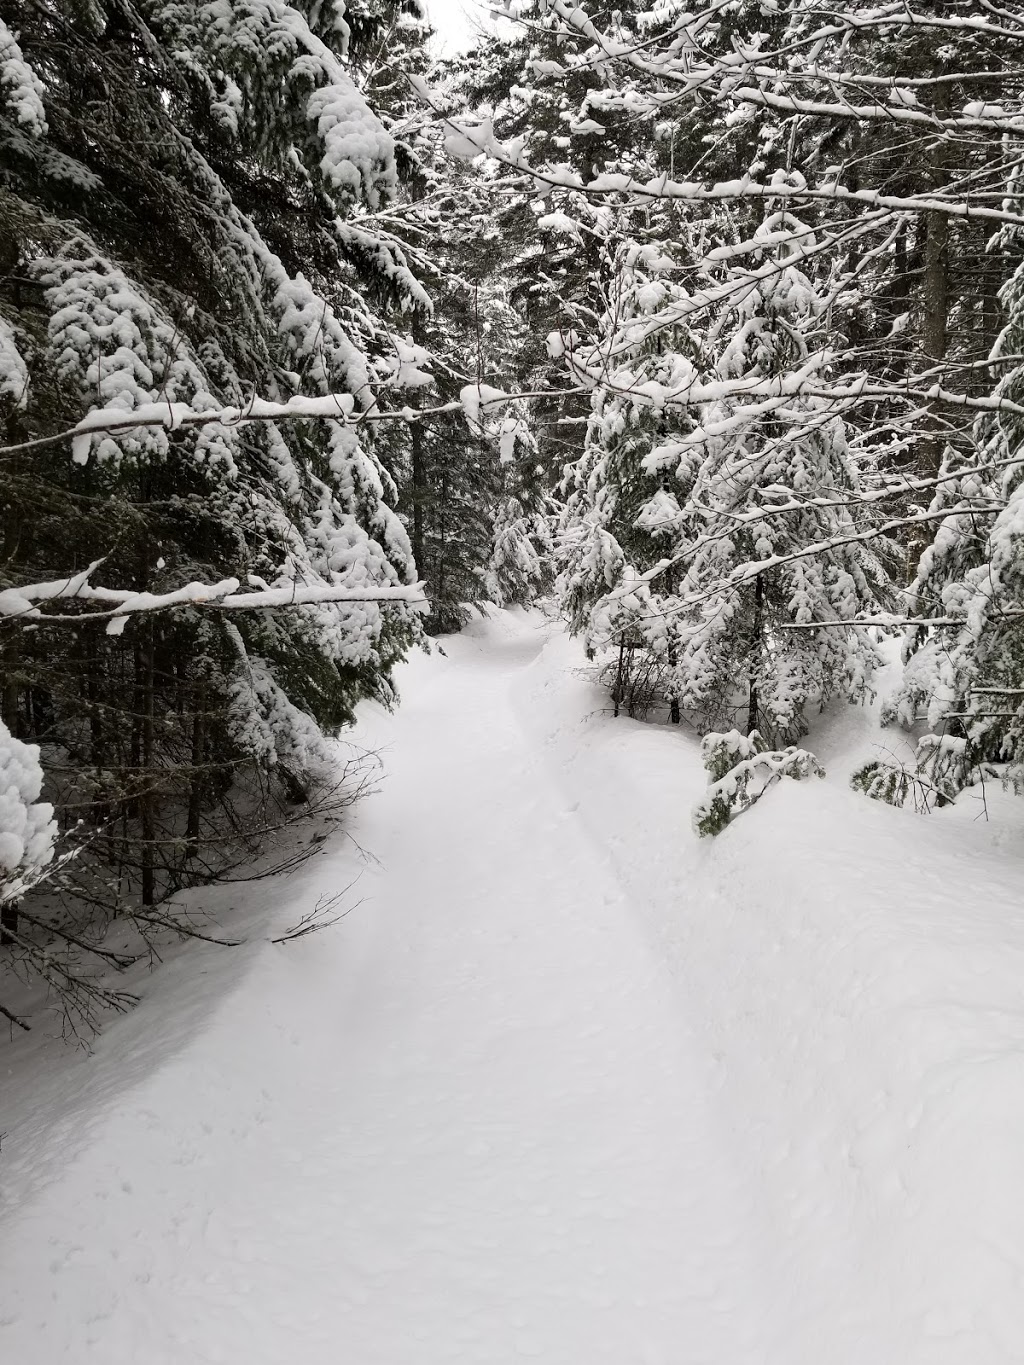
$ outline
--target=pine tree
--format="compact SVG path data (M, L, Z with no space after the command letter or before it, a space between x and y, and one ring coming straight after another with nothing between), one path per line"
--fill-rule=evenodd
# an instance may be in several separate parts
M426 629L439 634L461 629L471 610L489 602L526 601L546 578L540 550L548 543L547 509L535 438L525 425L523 403L481 413L472 401L478 387L515 390L522 381L521 355L532 339L509 285L507 244L486 177L452 158L445 148L445 132L422 107L406 116L406 137L415 172L395 229L408 244L432 240L428 274L440 306L413 320L413 337L433 382L423 396L441 411L395 435L389 445L403 511L431 605ZM432 75L435 100L451 101L451 78L445 65Z
M878 654L865 631L841 626L886 605L888 576L878 553L880 541L866 547L856 537L872 523L855 504L865 483L843 414L830 400L785 392L791 376L827 373L834 360L829 333L830 281L816 282L805 273L805 257L814 257L814 233L785 209L769 214L754 234L755 252L727 275L728 300L720 329L720 348L709 386L725 381L722 398L710 397L681 450L661 453L676 466L686 515L681 521L683 571L676 590L683 601L694 600L696 610L682 615L677 672L680 703L708 718L740 677L746 679L746 728L788 742L806 731L806 709L837 694L856 700L868 687ZM780 379L780 400L746 399L730 381Z
M1020 454L1024 440L1024 370L1017 359L1024 344L1024 263L1004 287L1003 300L1009 320L994 349L993 359L1007 358L1008 368L995 392L993 409L975 422L973 446L966 453L947 443L941 473L930 511L940 523L932 544L925 550L907 596L908 614L918 622L905 629L903 644L905 670L901 688L889 704L888 716L910 728L923 724L928 728L917 753L922 773L931 782L941 777L945 798L951 801L964 786L993 770L1019 786L1024 762L1024 639L1020 606L1022 598L1020 509L1024 491ZM1016 234L1005 233L1001 248L1020 252Z
M95 408L121 421L158 403L198 413L338 394L354 420L150 425L78 440L5 456L3 589L75 572L100 559L105 588L160 593L185 583L237 579L256 588L400 589L416 582L415 565L372 420L390 405L404 406L411 372L390 318L426 309L428 296L397 242L376 224L401 183L402 152L360 88L382 84L381 47L417 17L412 4L175 3L153 0L132 8L93 0L54 7L0 7L4 75L0 119L0 236L6 253L0 293L0 399L8 446L60 433ZM186 604L171 613L24 633L17 615L5 617L3 718L13 735L40 740L60 819L98 827L92 847L123 870L133 891L149 904L168 887L215 870L217 841L254 823L231 808L238 782L267 781L295 799L338 766L327 737L350 719L361 697L392 698L391 669L422 630L414 603L367 600L218 615Z
M806 729L805 710L836 693L858 697L869 683L876 652L863 633L841 624L877 607L885 595L886 572L876 553L860 545L850 512L862 482L842 414L830 403L790 390L789 377L829 371L828 299L801 268L815 250L812 232L785 209L767 215L747 251L718 253L724 264L707 277L702 291L687 291L674 280L672 260L635 247L626 259L621 291L614 297L609 339L586 360L598 379L587 454L573 474L565 528L570 557L562 588L572 619L594 646L641 643L658 658L664 692L706 730L741 724L787 742Z

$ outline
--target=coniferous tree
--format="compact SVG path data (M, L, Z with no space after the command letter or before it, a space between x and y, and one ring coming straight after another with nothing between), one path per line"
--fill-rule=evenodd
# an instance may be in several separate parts
M841 643L855 638L845 620L871 614L885 595L879 556L846 547L874 541L898 581L885 536L900 534L911 562L937 523L940 546L963 543L963 529L998 502L978 465L992 445L993 418L973 428L963 412L1006 405L1007 382L989 399L998 364L985 359L999 325L995 284L1017 248L1011 225L985 250L992 229L1020 218L1006 191L1020 163L1018 54L1024 31L1012 13L977 15L968 0L849 7L841 14L812 0L716 7L662 6L650 14L553 1L526 7L532 39L551 43L535 73L561 87L563 128L544 148L530 134L531 89L521 99L524 126L516 134L469 117L457 132L503 171L564 205L605 206L623 237L607 255L621 270L634 244L663 245L675 264L651 290L676 299L639 327L635 281L620 289L621 324L608 307L569 361L571 380L595 394L586 456L571 473L565 585L570 615L596 639L633 633L678 669L687 649L667 624L679 616L677 576L693 570L687 600L727 601L739 578L755 585L763 608L780 555L763 556L743 536L757 522L763 549L793 534L786 562L806 565L811 576L791 600L816 598L821 619L797 621L820 646L808 652L820 681L801 696L858 675ZM719 386L720 421L743 440L758 406L759 446L791 447L776 485L751 483L752 502L741 514L721 503L724 517L743 516L742 534L720 534L721 554L694 489L670 487L647 456L665 425L688 442L705 427L709 373ZM787 235L823 304L816 324L775 349L772 363L725 375L718 370L723 322L733 310L715 282L727 258L734 280L755 276L766 247L762 227L775 217L782 257ZM810 508L778 506L779 490L806 479L811 466L823 476ZM774 642L763 658L781 685L787 651ZM666 385L675 353L692 365L695 378ZM825 476L824 441L809 439L814 421L837 457ZM936 555L925 555L921 575L936 584ZM769 333L783 334L762 291ZM856 590L836 596L832 588L849 574ZM584 154L572 131L598 139ZM967 516L958 473L975 502ZM636 211L645 204L650 215L646 237ZM668 336L684 322L690 338ZM740 446L722 431L723 450ZM931 510L917 505L937 490ZM633 142L618 134L631 121Z
M917 620L904 631L904 678L886 713L909 728L923 724L927 731L917 752L924 777L951 801L962 788L989 771L999 773L1020 788L1024 753L1024 640L1022 603L1020 507L1024 492L1020 454L1024 443L1024 373L1017 358L1024 344L1024 268L1021 264L1006 285L1002 295L1009 320L994 349L993 359L1008 359L1007 371L995 391L993 409L977 419L970 450L946 444L939 485L930 511L940 519L937 533L923 554L907 595L908 613ZM908 793L902 787L885 795L900 804ZM1003 246L1012 250L1014 234L1006 233Z
M707 728L736 725L787 740L804 731L806 707L837 693L858 697L869 682L876 652L863 631L840 627L884 602L887 574L876 552L859 544L852 513L863 478L842 416L827 403L783 389L776 398L744 397L742 386L830 368L827 294L801 268L815 245L809 229L784 210L768 216L753 236L754 247L709 275L701 298L672 282L672 261L636 248L623 273L628 297L616 295L606 371L599 348L587 361L598 378L588 452L575 472L565 521L570 560L562 587L573 618L594 643L613 647L624 636L658 655L666 694ZM698 333L688 317L706 324Z
M0 398L6 438L4 496L4 721L15 736L38 739L61 822L93 829L90 849L119 870L122 889L150 904L169 887L215 870L223 841L265 821L232 805L240 779L299 799L338 765L328 740L364 696L391 697L390 670L421 631L413 558L374 421L389 405L403 407L414 372L404 363L403 328L390 322L429 306L422 283L384 221L407 163L371 102L389 40L418 16L415 4L167 3L157 0L133 7L95 2L0 8L5 71L0 112L0 232L5 254L0 291ZM18 585L76 574L100 559L105 591L165 594L184 584L236 579L254 588L350 597L267 611L212 613L188 597L171 612L23 631ZM51 439L97 409L111 427L70 443ZM332 396L339 420L299 420L308 400ZM245 421L255 397L287 409L275 420ZM168 419L130 428L165 404Z

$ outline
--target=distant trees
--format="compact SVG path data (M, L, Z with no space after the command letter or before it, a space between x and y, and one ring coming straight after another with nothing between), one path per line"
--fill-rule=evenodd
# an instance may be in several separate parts
M1024 19L1010 10L953 0L829 7L814 0L604 10L563 0L523 1L521 123L514 129L480 116L457 121L459 137L545 203L539 221L603 243L603 306L562 324L563 393L592 396L586 449L567 473L562 596L573 623L596 645L624 641L658 660L662 690L707 726L729 676L737 720L788 733L815 699L868 684L873 647L864 627L909 618L903 719L922 715L953 737L984 733L987 756L1016 754L1018 687L1014 514L1019 448L1015 358L1022 211L1018 192L1024 133L1021 75Z
M406 86L405 132L413 171L405 199L392 220L410 255L420 261L438 304L412 319L411 331L431 381L412 401L440 410L386 436L418 568L425 582L431 606L425 628L433 634L460 629L472 609L486 602L522 601L552 576L543 550L548 541L548 470L540 468L537 435L522 403L480 404L480 394L525 388L524 357L536 340L515 295L514 249L505 234L501 202L485 174L453 158L446 147L446 129ZM437 73L446 108L462 97L446 66Z
M706 730L739 722L785 743L804 732L806 708L837 693L856 699L870 683L877 652L864 630L844 625L885 605L890 579L859 497L870 469L855 452L841 410L799 389L750 399L743 390L793 373L826 374L835 362L829 305L836 281L809 278L804 263L815 260L815 234L786 210L764 219L738 253L723 247L686 290L674 283L674 259L637 244L626 254L608 322L608 336L575 353L575 371L594 381L594 410L585 455L572 472L564 525L567 560L562 591L593 646L612 645L623 634L659 657L663 691ZM691 394L685 410L672 401L681 390ZM686 243L672 245L685 259Z

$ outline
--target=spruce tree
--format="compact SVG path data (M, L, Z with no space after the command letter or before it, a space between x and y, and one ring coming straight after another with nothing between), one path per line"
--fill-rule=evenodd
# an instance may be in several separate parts
M0 5L5 72L0 113L0 236L6 253L0 291L0 399L8 446L60 433L97 408L122 421L154 404L185 405L193 414L340 394L339 421L298 420L147 426L5 456L3 589L77 572L98 559L104 587L161 593L185 583L235 578L254 587L399 588L417 579L411 548L372 420L389 406L405 406L410 375L395 319L428 307L427 295L398 242L376 224L398 190L406 159L365 93L383 82L380 53L416 6L395 1L367 7L246 0L230 5L150 0L136 7L93 0L49 6ZM5 616L3 717L12 735L39 740L61 820L95 827L92 843L148 904L170 886L215 868L217 840L255 823L230 808L240 780L298 799L338 766L329 739L365 695L391 699L390 671L422 629L415 603L366 600L220 615L185 605L170 613L25 632L17 616Z
M887 574L876 552L860 544L853 515L862 481L841 410L790 388L789 376L827 372L833 361L828 332L828 292L804 273L805 258L814 259L814 234L789 212L769 214L742 252L719 249L720 265L707 270L701 291L683 288L673 277L673 261L637 246L624 262L623 293L615 295L607 340L583 358L597 380L587 454L572 473L565 528L569 557L562 588L572 618L595 646L642 645L658 658L665 694L707 730L737 725L786 743L806 729L806 709L837 693L857 698L869 683L876 654L864 631L842 626L884 602Z

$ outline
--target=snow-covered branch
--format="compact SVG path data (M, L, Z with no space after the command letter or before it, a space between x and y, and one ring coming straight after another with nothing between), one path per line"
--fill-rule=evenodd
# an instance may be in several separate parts
M80 573L61 580L23 585L0 591L0 617L21 618L32 623L81 625L84 620L108 620L107 633L119 635L132 615L165 611L184 606L225 610L258 610L358 602L426 604L423 583L357 587L331 583L259 585L250 591L240 591L240 580L231 577L214 584L194 582L162 593L94 587L90 578L104 561L97 560ZM42 611L39 604L56 602L96 604L87 611L67 612Z
M357 411L353 394L342 393L320 396L298 395L282 403L265 400L255 396L244 405L198 409L187 403L173 401L142 404L129 411L119 407L95 408L73 426L55 434L0 447L0 456L18 454L56 446L71 440L75 463L87 463L94 437L123 434L146 428L162 428L169 431L215 426L234 428L250 423L302 420L331 420L350 427L393 421L409 422L457 410L460 403L448 403L429 408L386 410L375 408Z

